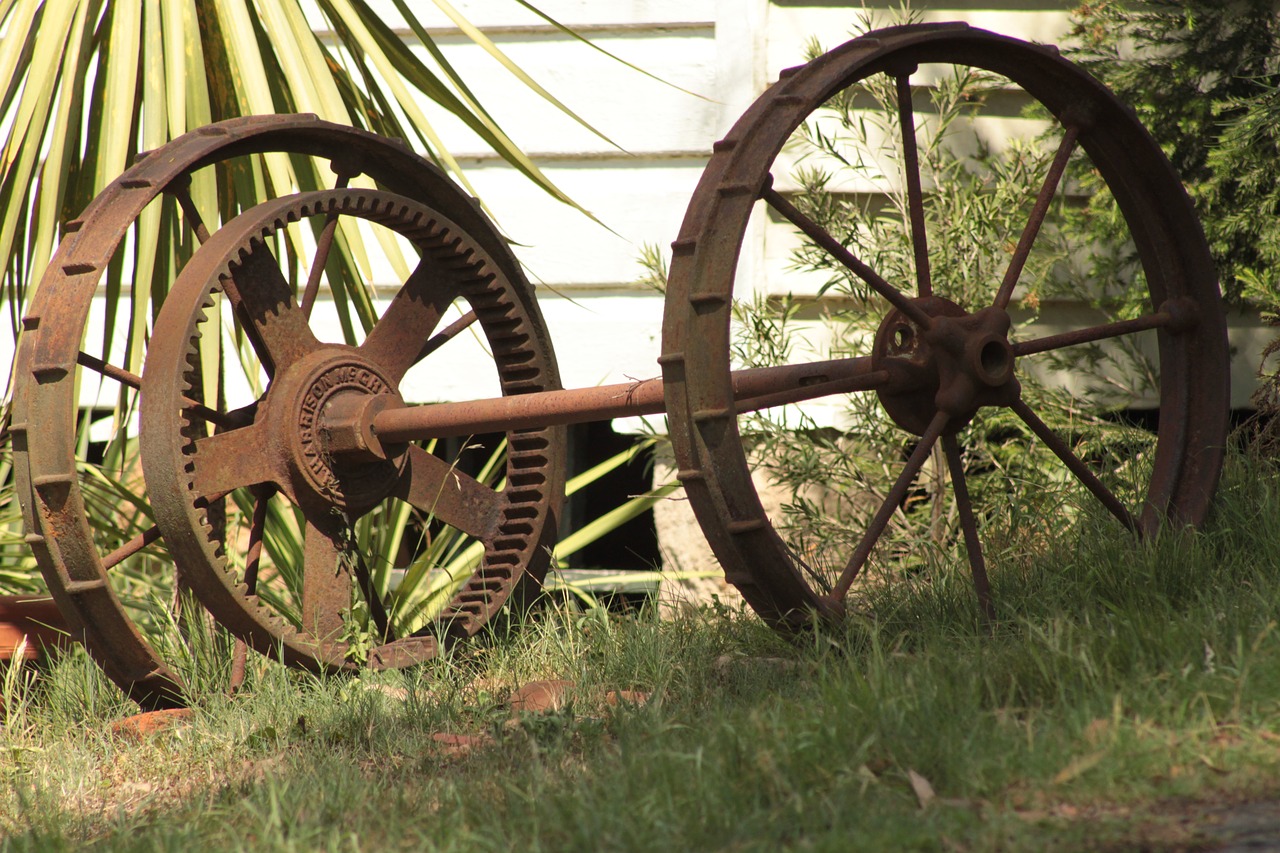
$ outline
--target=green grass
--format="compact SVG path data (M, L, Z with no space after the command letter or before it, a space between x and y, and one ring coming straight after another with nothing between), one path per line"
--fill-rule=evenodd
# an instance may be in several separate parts
M81 654L68 654L37 672L12 670L3 684L9 714L0 742L0 830L3 849L506 850L885 850L1206 849L1220 810L1241 801L1280 798L1280 480L1267 464L1234 459L1208 529L1137 543L1100 519L1066 532L1031 566L993 570L1000 622L989 631L980 621L961 573L876 591L847 631L784 642L747 615L714 611L675 621L553 610L514 630L504 625L463 654L407 672L340 680L298 674L260 660L241 696L198 695L192 722L140 742L110 733L110 722L133 711ZM504 698L520 684L551 677L576 683L572 706L542 715L513 715ZM431 737L440 732L490 736L490 744L459 754ZM651 692L645 706L606 704L609 689ZM195 665L208 685L223 677L220 666Z

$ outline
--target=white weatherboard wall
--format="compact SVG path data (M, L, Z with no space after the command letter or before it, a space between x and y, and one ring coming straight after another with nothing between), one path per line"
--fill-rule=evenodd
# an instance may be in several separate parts
M706 99L696 98L637 75L521 13L506 17L491 0L465 6L511 56L628 153L622 154L525 92L503 99L515 86L486 76L491 60L440 23L439 38L499 117L551 178L611 228L611 232L551 200L492 155L470 148L477 140L455 127L452 137L477 188L536 280L567 387L580 387L657 374L662 299L634 285L642 245L670 246L711 147L783 69L803 62L811 38L828 50L855 34L865 10L853 3L750 0L693 0L683 3L544 1L547 12L590 36L599 45ZM1048 43L1061 42L1070 30L1069 3L951 0L924 13L927 21L962 20L1003 34ZM757 216L739 262L739 289L771 292L812 290L812 284L786 269L796 237L788 225ZM718 575L718 567L684 502L663 501L654 509L665 567ZM444 378L437 374L425 396L467 397L464 387L481 359ZM702 585L664 584L663 600L733 595L720 580ZM1252 355L1238 359L1232 402L1243 405L1251 388ZM654 482L670 482L674 475L671 460L658 459ZM891 3L879 3L874 13L887 25ZM1260 346L1242 341L1241 352L1256 353Z
M643 273L637 261L646 243L666 249L674 238L711 147L783 69L802 62L811 39L830 49L853 35L870 14L881 24L890 23L896 2L858 3L810 0L536 0L535 5L605 49L662 78L659 83L581 43L510 0L455 0L455 7L546 88L612 141L601 139L523 86L431 2L414 4L433 37L491 113L546 174L599 221L552 199L493 153L457 120L429 102L422 106L537 284L566 387L590 386L656 376L663 304L661 296L635 283ZM1070 31L1069 3L1040 0L948 0L934 4L915 3L927 21L961 20L1018 38L1060 43ZM406 396L417 401L473 399L498 393L491 362L479 341L459 339L409 375ZM739 267L740 290L812 292L814 282L786 269L797 238L790 225L760 215L743 249ZM1244 406L1254 385L1254 362L1269 334L1252 318L1234 317L1232 403ZM372 0L392 27L402 26L390 0ZM389 289L400 281L384 264L375 277ZM82 387L84 405L115 388ZM101 337L101 310L93 313L89 340Z
M751 20L763 25L765 3L694 0L690 2L586 2L558 0L536 4L554 18L586 36L601 47L664 80L654 81L567 35L512 3L489 1L456 4L460 11L483 29L509 57L609 140L600 138L515 81L498 64L439 13L422 15L442 49L497 119L555 183L599 221L554 200L489 151L470 131L446 117L438 130L538 286L541 306L549 324L565 386L582 387L657 375L662 311L662 296L635 284L644 272L637 262L646 244L670 245L713 142L763 87L765 77L752 78L764 47ZM474 388L491 384L491 370L480 352L442 352L433 358L430 386L408 392L424 399L475 396ZM444 368L447 354L456 362Z
M539 0L534 4L605 49L667 81L652 80L570 37L511 0L455 0L454 6L533 77L617 145L599 138L524 87L430 2L414 4L433 37L500 123L556 183L604 225L549 197L485 147L478 138L440 108L424 103L424 108L515 249L538 288L567 387L588 386L656 375L663 300L635 283L643 272L636 261L646 243L666 248L674 237L712 145L783 69L802 61L812 38L828 49L851 37L867 14L890 23L892 2L863 4L818 0ZM962 20L1006 34L1044 42L1060 42L1070 30L1069 2L980 0L949 0L935 4L914 3L929 21ZM459 342L433 356L431 370L417 371L407 395L416 400L465 399L497 392L490 364L480 345ZM742 287L775 292L812 290L813 283L787 271L789 253L798 241L790 226L760 218L739 262ZM1267 335L1249 320L1237 319L1233 404L1244 405L1252 387L1253 361ZM401 25L390 0L373 0L393 28ZM399 281L387 268L378 273L379 284L393 286ZM84 402L89 405L98 391L85 385ZM102 335L95 322L88 339Z
M642 272L637 261L645 244L669 247L712 145L783 69L802 62L811 39L830 49L855 34L868 14L880 24L891 23L893 3L793 2L789 0L691 0L687 2L544 0L536 5L607 50L702 98L654 81L602 55L506 0L476 0L455 4L519 64L618 146L600 139L519 84L439 12L422 13L436 39L496 117L553 180L608 228L555 201L486 149L472 133L445 117L438 127L536 283L567 387L579 387L657 375L662 299L635 284ZM1062 42L1070 31L1069 3L952 0L932 5L916 3L927 21L961 20L1008 35L1048 43ZM797 239L791 226L759 216L739 263L740 290L807 292L815 285L786 268ZM446 367L408 392L419 399L467 398L493 382L483 353L458 349ZM1233 405L1245 405L1253 386L1253 360L1267 336L1249 318L1234 318ZM1026 133L1022 120L1013 119L1008 131Z

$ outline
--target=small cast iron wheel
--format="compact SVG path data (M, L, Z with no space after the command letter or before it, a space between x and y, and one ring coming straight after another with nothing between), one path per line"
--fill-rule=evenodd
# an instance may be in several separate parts
M488 340L504 396L559 388L551 347L526 284L508 279L482 246L454 222L430 206L393 193L342 188L287 196L257 205L223 226L183 269L157 318L142 384L143 468L158 526L193 590L219 622L262 653L305 668L400 667L431 658L448 642L473 635L505 602L523 575L544 573L563 489L552 427L509 431L501 486L486 485L415 444L382 445L370 424L376 411L405 405L399 389L406 373L465 326L461 322L436 334L446 310L460 299ZM388 229L411 242L420 254L419 262L359 346L319 341L272 251L290 223L333 224L345 216ZM474 541L482 551L423 625L404 619L412 600L390 585L392 566L361 546L360 520L370 516L370 537L393 525L405 506L422 518L421 550L447 542L429 519L466 534L467 543L448 540L448 552L461 553ZM237 411L247 413L241 425L218 429L190 398L200 375L199 343L202 335L220 333L219 295L243 324L267 379L264 391ZM256 557L271 533L265 505L275 494L305 530L302 565L290 569L302 582L292 606L280 606L281 588L268 600ZM229 559L236 532L210 523L209 505L240 489L256 506L246 532L247 560ZM402 555L403 566L418 565L415 548ZM323 249L318 249L313 269L324 269Z
M948 510L941 517L953 554L966 553L982 610L992 616L980 524L989 535L999 507L972 495L976 475L966 471L966 429L976 417L999 415L1076 490L1080 512L1114 516L1124 526L1148 535L1164 523L1197 525L1204 517L1219 477L1227 422L1228 356L1224 316L1213 266L1191 204L1170 165L1134 116L1097 81L1050 49L956 24L899 27L873 32L781 76L715 147L673 247L663 338L666 401L679 478L727 578L768 622L787 630L819 616L839 619L852 585L865 566L926 551L919 541L896 540L899 521L921 500L920 470L929 462ZM874 340L864 353L875 370L880 410L898 429L884 490L869 500L863 522L831 552L817 555L788 537L789 521L765 511L751 471L769 464L749 457L742 438L753 426L741 422L728 375L734 346L733 287L748 222L761 201L823 251L830 266L866 288ZM928 238L929 175L923 175L911 76L939 80L958 68L981 68L1020 88L1053 116L1062 138L1056 154L1028 189L1025 219L1001 243L1007 260L991 277L983 298L963 305L944 275ZM879 91L902 166L901 203L908 280L887 281L840 239L858 224L829 233L789 194L773 189L775 163L797 131L833 107L858 109ZM1038 237L1067 165L1081 161L1102 177L1129 229L1149 298L1140 314L1119 321L1052 316L1051 305L1040 305L1040 326L1018 327L1029 308L1020 278ZM1027 368L1033 353L1071 357L1083 347L1148 346L1157 387L1149 420L1158 421L1157 437L1112 471L1038 408ZM825 129L828 142L843 132L833 123ZM846 151L848 165L872 161ZM1065 524L1072 511L1042 524Z
M117 531L94 529L85 504L104 497L85 479L77 386L107 380L119 383L123 401L117 408L123 418L134 405L141 377L90 336L90 310L106 269L127 255L126 236L148 205L177 203L185 213L182 240L207 241L215 224L202 222L190 195L191 177L215 168L228 184L258 168L259 156L275 152L314 157L330 163L339 186L359 175L442 212L484 251L505 281L524 282L519 265L478 206L443 173L399 141L304 115L242 117L199 128L144 156L104 190L64 230L65 234L23 319L23 332L16 360L12 423L16 483L29 542L53 597L80 641L113 681L144 707L174 706L183 703L183 679L134 624L154 610L148 587L135 592L127 573L140 556L160 549L156 563L168 562L159 528L153 525L122 543ZM563 435L550 433L549 459L563 459Z

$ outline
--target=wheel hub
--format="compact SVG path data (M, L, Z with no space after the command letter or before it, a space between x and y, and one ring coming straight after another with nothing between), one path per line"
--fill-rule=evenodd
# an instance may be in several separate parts
M397 483L407 459L402 452L348 454L333 446L331 421L374 400L403 404L398 391L376 367L360 357L354 349L345 346L325 348L302 359L277 380L269 401L274 434L280 437L280 453L298 498L311 496L351 513L369 508L385 498Z
M882 405L899 427L922 436L939 411L950 415L947 431L953 433L964 427L982 406L1009 405L1020 395L1020 385L1014 375L1015 358L1007 337L1011 322L1007 311L992 306L970 314L957 304L940 296L928 296L912 300L932 321L925 329L896 308L883 319L876 333L872 357L874 366L908 376L908 382L894 384L878 392Z

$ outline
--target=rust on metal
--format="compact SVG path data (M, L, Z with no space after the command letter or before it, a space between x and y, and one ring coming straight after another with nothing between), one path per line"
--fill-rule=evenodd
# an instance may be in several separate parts
M1191 204L1160 149L1124 105L1091 76L1053 51L961 24L910 26L870 33L788 73L760 97L725 136L733 145L717 145L687 210L672 256L663 331L663 373L670 438L688 499L727 577L765 620L786 631L809 624L814 614L839 619L854 577L889 533L889 519L903 507L921 469L940 441L981 611L990 619L994 612L978 526L982 521L965 479L961 431L982 407L1004 408L1060 460L1067 473L1123 524L1146 534L1167 523L1196 525L1204 518L1220 472L1227 422L1227 348L1224 317L1213 266ZM732 421L713 414L731 405L732 308L738 256L759 201L793 226L874 296L866 303L878 329L870 358L880 378L873 389L909 449L891 489L848 557L829 570L814 568L809 554L788 544L772 524L744 528L744 519L766 519L740 433ZM912 70L927 64L954 64L1001 74L1056 117L1063 137L1045 175L1027 188L1027 218L1006 265L991 283L991 302L962 306L943 298L950 289L926 239L928 194L916 148ZM917 272L911 284L890 281L773 185L773 168L792 135L842 91L856 91L870 81L897 97L897 144L904 170L902 221ZM1034 340L1013 340L1008 311L1070 159L1082 152L1108 185L1130 229L1151 298L1142 316L1055 330ZM1066 440L1039 417L1023 395L1020 358L1141 333L1154 338L1158 363L1158 431L1150 475L1122 500Z
M510 426L506 487L484 485L418 446L387 442L371 427L379 413L403 406L399 383L433 338L434 331L454 301L465 304L488 340L500 385L514 400L557 391L560 381L529 286L464 229L441 206L381 190L338 188L281 197L252 208L214 232L174 283L157 319L142 379L143 470L163 540L196 594L219 621L259 651L313 669L351 667L345 628L354 595L364 600L377 640L367 655L371 666L402 666L438 653L442 638L471 636L505 603L526 573L537 580L546 570L563 488L563 457L554 425ZM314 219L325 229L344 217L375 223L410 241L421 254L416 268L359 346L318 341L306 321L305 310L280 283L277 262L267 249L269 238L293 221ZM350 526L391 497L472 537L484 547L479 564L432 627L398 638ZM224 539L204 521L207 505L221 493L265 488L286 498L304 518L300 625L289 625L250 593L234 562L226 560ZM272 366L252 422L235 429L208 432L200 413L187 402L207 305L215 293L225 293L238 317L257 333L249 335L261 362ZM256 526L250 541L262 538Z
M54 599L90 653L118 685L145 707L163 707L185 703L183 681L135 626L109 575L112 565L148 545L175 552L164 524L125 543L100 545L84 509L86 501L77 478L77 369L90 370L136 389L144 401L150 393L142 377L80 348L100 277L144 208L163 191L173 195L186 215L185 225L201 246L221 232L201 220L189 192L192 173L275 151L330 160L348 178L357 166L374 183L444 213L467 242L485 253L493 279L470 285L477 304L469 319L425 339L415 333L414 299L379 344L380 394L397 387L404 371L476 320L499 336L508 310L523 323L542 372L533 381L510 373L503 392L522 393L558 388L558 370L530 288L507 244L472 201L444 173L400 143L306 115L245 117L194 130L139 160L71 222L29 308L15 365L14 423L40 423L41 430L15 436L15 476L29 542ZM503 502L490 490L446 492L449 513L476 515L468 525L490 544L481 568L448 606L439 632L375 650L367 663L374 666L404 666L438 653L443 645L472 635L519 588L526 574L536 577L546 570L563 484L564 433L553 427L523 431L512 438L509 457L542 478ZM313 346L305 322L274 322L273 310L294 303L264 259L223 281L238 299L239 318L273 372L283 372ZM292 662L320 666L303 636L289 632L259 599L248 579L233 592L231 630L256 637L260 648L282 641ZM156 434L179 430L190 419L217 426L215 435L245 433L261 422L291 423L275 407L256 404L227 413L182 393ZM397 480L384 474L361 481L358 472L337 472L350 503L389 489L409 501L428 502L429 482L442 480L441 468L414 455L395 470L409 473ZM313 486L329 472L302 462L286 480L296 490L299 478ZM288 428L291 459L298 463L304 425L299 413ZM202 505L217 506L231 489L215 485L199 493ZM160 501L155 509L169 520L185 516L185 506ZM325 562L338 562L332 546L315 548ZM327 582L313 591L338 593L338 584ZM173 342L184 365L186 339ZM431 251L450 259L448 247L435 246ZM203 536L210 529L202 520L196 526ZM281 376L280 398L290 380Z
M361 439L348 433L366 428L383 443L392 444L421 439L478 434L552 424L568 424L663 413L665 388L660 377L641 381L453 403L426 404L410 407L390 404L365 414L369 424L335 424L335 436L341 429L342 441L330 445L334 453L360 449ZM738 413L803 401L831 394L873 389L887 377L873 370L871 359L861 357L821 362L741 370L733 373L731 382Z
M182 704L184 683L131 622L111 583L110 568L148 547L164 548L208 610L246 645L300 667L353 668L345 624L354 602L363 601L376 636L365 666L408 666L476 633L506 602L547 571L564 494L565 424L665 413L682 484L726 576L767 622L785 631L844 614L846 597L930 457L944 458L980 609L995 618L976 508L965 478L961 432L983 407L1007 408L1121 523L1145 533L1168 521L1195 524L1203 520L1222 465L1228 388L1225 323L1212 263L1190 203L1163 154L1124 105L1084 71L1041 47L958 24L898 27L851 41L811 64L788 70L715 146L675 243L664 315L660 378L576 390L561 389L554 353L533 292L505 241L472 200L435 167L397 142L307 116L249 116L198 129L139 159L71 222L27 313L15 368L15 471L28 541L62 613L112 679L148 708ZM988 305L963 306L946 298L945 265L932 265L911 76L924 62L974 66L1007 77L1059 119L1064 138L1044 178L1031 188L1026 222ZM743 413L824 397L873 392L911 447L891 488L835 577L819 578L774 527L758 496L736 420ZM896 98L906 183L903 218L916 268L910 287L891 282L772 185L775 160L794 132L835 95L883 74ZM763 202L870 289L877 330L870 355L736 371L730 368L735 275L748 220ZM1152 300L1145 315L1013 340L1010 304L1069 162L1081 150L1091 159L1130 224ZM1136 506L1120 498L1026 402L1019 376L1019 358L1143 332L1156 337L1159 358L1159 440ZM81 350L94 292L143 209L163 192L174 197L199 248L168 288L140 375ZM363 555L353 548L352 523L393 498L470 536L484 550L477 567L429 627L400 637ZM157 524L122 545L98 545L76 474L78 369L115 380L139 394L144 475ZM417 248L421 260L358 346L320 341L309 319L342 217L390 229ZM189 190L194 171L273 152L325 158L337 175L334 188L271 198L215 228L201 220ZM197 397L198 347L210 303L221 294L265 371L265 388L253 404L231 411ZM473 325L488 342L502 395L491 399L407 405L405 374ZM299 614L288 621L257 594L269 500L286 501L304 521ZM483 484L413 442L502 430L509 440L504 486ZM273 237L295 220L309 220L319 235L298 295L271 250ZM226 558L233 543L215 517L237 489L253 506L244 568ZM439 329L455 304L463 316ZM357 175L379 188L351 189Z

